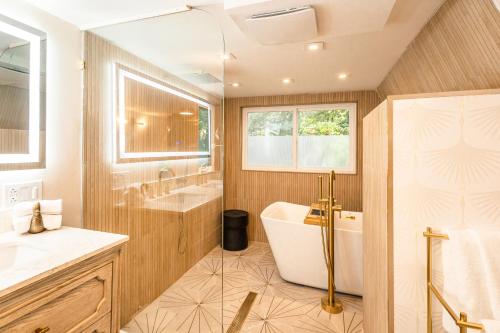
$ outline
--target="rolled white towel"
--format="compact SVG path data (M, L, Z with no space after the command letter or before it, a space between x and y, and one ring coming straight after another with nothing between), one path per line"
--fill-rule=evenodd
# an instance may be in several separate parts
M27 233L30 227L30 226L32 215L28 215L24 216L17 216L13 217L12 222L13 228L16 233L21 234Z
M488 333L500 333L500 320L485 320L487 319L481 321L481 322L484 327L484 328L483 332Z
M36 202L40 202L40 210L42 214L49 214L58 215L62 214L62 199L58 199L56 200L49 200L31 201L27 201L16 204L13 208L13 216L19 216L32 215L33 207Z
M31 215L33 211L33 207L35 203L36 202L30 201L24 201L26 202L21 202L13 206L12 211L12 213L13 217Z
M44 227L48 230L55 230L60 228L62 224L62 215L61 215L42 214L42 218Z
M44 200L40 201L41 210L41 214L61 215L63 211L63 203L62 199L57 199L55 200Z

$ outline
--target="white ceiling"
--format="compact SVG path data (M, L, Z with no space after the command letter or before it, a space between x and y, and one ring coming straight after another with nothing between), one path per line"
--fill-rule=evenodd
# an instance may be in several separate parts
M336 6L341 7L347 3L357 1L345 0L322 1L323 5L328 5L323 12L318 10L318 20L320 35L315 40L325 42L325 50L313 53L305 51L305 43L263 46L247 38L228 16L219 11L214 12L222 23L225 36L227 50L236 56L238 60L226 62L225 82L240 82L240 88L226 87L225 94L229 96L251 96L374 89L379 85L409 44L445 0L397 0L387 20L382 26L370 17L375 11L354 10L350 13L344 11L343 18L331 19ZM294 78L294 84L284 86L280 80L286 77ZM350 75L345 81L338 80L337 75L344 71ZM376 0L364 0L363 3L379 4L388 2ZM371 31L366 31L367 25L363 22L369 18L371 23ZM352 21L349 30L343 25L348 21ZM384 13L378 10L384 21Z
M133 19L157 15L171 9L186 5L188 3L193 6L203 6L215 3L223 3L223 0L194 0L190 1L182 0L25 0L28 2L54 15L79 27L83 30L105 25L111 24L129 19Z
M250 96L372 89L376 88L420 30L445 0L226 0L226 7L230 10L224 10L224 0L104 0L25 0L51 13L84 29L125 19L154 15L185 4L200 6L215 17L213 33L216 23L223 27L226 43L226 50L235 55L237 59L228 61L225 68L226 96ZM216 77L221 77L215 53L220 52L221 45L209 45L210 38L204 38L197 43L186 42L186 33L194 37L200 26L190 29L189 20L179 20L178 24L184 29L172 29L176 15L197 15L193 12L172 15L163 19L165 26L157 25L153 31L147 24L137 23L105 28L96 30L126 49L170 71L196 72L201 71L209 72ZM288 8L290 5L313 5L317 12L319 36L313 40L325 42L325 50L314 53L305 51L305 42L290 44L263 46L246 36L238 27L233 18L246 13ZM281 83L283 77L294 78L294 83L286 86ZM347 80L341 81L336 77L341 71L349 74ZM242 85L236 89L227 83L238 82ZM183 46L173 48L172 44Z

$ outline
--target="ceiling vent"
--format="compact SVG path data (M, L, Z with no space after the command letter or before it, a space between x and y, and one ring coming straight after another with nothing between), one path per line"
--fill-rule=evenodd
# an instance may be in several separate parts
M221 81L211 74L206 72L200 71L201 72L187 73L181 76L185 79L185 80L193 84L198 85L208 84L221 83Z
M243 26L240 27L245 33L262 44L267 45L281 44L308 41L317 36L317 27L316 16L314 8L310 6L302 6L252 15L242 22Z

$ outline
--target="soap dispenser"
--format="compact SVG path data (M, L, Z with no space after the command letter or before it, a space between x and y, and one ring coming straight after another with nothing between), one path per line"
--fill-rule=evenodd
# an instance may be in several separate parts
M42 232L45 230L42 217L41 212L40 202L36 202L33 207L33 213L32 218L30 223L30 227L28 231L29 233L34 234Z

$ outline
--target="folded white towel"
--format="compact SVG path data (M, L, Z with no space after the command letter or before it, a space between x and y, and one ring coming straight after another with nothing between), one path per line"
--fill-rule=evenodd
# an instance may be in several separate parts
M483 332L488 333L500 333L500 320L482 320L481 322L484 327L484 328Z
M480 240L477 232L471 229L450 229L442 231L449 235L449 240L445 240L441 242L443 263L443 295L455 312L463 312L467 313L469 319L476 322L482 318L493 318L489 292L484 276L484 261L480 253ZM457 327L444 310L443 313L443 328L449 332L453 332L457 331Z
M58 214L62 214L62 202L61 198L56 200L40 200L40 209L42 214L52 214L56 215ZM13 216L23 216L32 214L34 204L38 201L26 201L16 204L13 208Z
M19 216L13 217L12 222L13 228L16 233L21 234L28 232L30 226L32 215L28 215L24 216Z
M60 228L62 224L62 215L58 215L42 214L42 218L44 227L48 230L55 230Z

